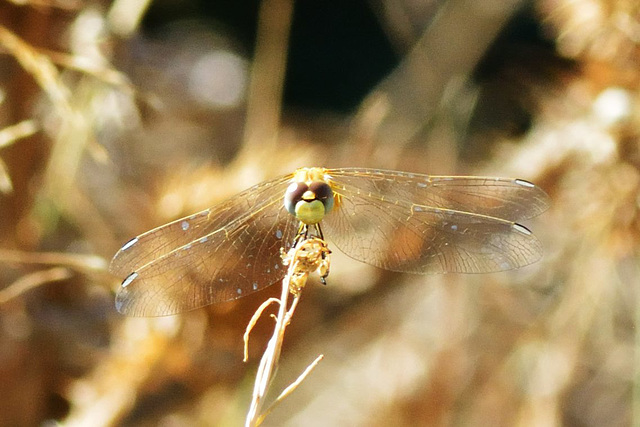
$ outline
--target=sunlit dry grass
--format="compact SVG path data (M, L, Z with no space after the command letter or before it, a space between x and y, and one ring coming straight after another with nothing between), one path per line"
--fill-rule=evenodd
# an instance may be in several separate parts
M508 57L496 67L497 83L488 81L531 114L531 125L519 135L479 126L473 119L481 92L470 82L473 70L509 18L511 9L496 8L465 21L465 2L447 2L438 22L420 35L397 69L363 101L359 111L338 121L288 117L279 102L289 19L284 13L275 28L261 21L260 37L274 36L254 75L248 92L252 127L242 131L245 104L215 111L195 104L169 84L160 59L147 68L138 65L127 40L117 38L110 12L68 2L3 4L14 16L34 14L34 7L62 6L66 13L55 12L40 36L12 22L0 22L1 58L18 78L3 80L0 125L0 243L0 379L9 393L0 400L0 425L37 425L52 418L70 425L177 424L240 425L246 417L254 372L272 329L267 315L253 329L248 365L242 362L244 330L256 308L279 289L174 317L150 319L123 318L114 311L112 294L119 281L106 273L106 262L127 238L179 216L208 207L256 183L302 166L370 166L452 174L458 172L521 177L537 183L552 196L553 207L529 225L545 244L545 257L540 263L515 272L485 275L402 276L358 264L334 250L327 287L309 282L288 331L273 390L284 390L321 352L326 357L264 421L267 425L628 425L640 421L639 309L640 177L639 29L637 5L623 1L538 1L534 12L557 49L531 50L533 58ZM463 27L470 40L441 49L442 37L459 33ZM270 86L266 95L261 89L260 71ZM82 40L61 37L61 26ZM325 135L340 138L323 145ZM435 69L424 73L423 60Z

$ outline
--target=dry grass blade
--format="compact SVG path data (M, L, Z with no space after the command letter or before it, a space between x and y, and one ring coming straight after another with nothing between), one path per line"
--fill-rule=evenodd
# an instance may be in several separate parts
M93 58L91 58L43 49L38 49L38 51L49 58L53 62L69 69L73 69L94 77L106 83L117 86L121 89L125 89L129 92L133 92L133 86L126 75L97 61Z
M258 423L259 425L264 419L276 406L280 402L294 391L311 372L325 356L321 354L301 373L297 379L282 391L282 392L276 399L259 418Z
M251 151L257 147L275 143L279 129L282 93L283 92L289 34L292 16L293 6L293 0L279 0L261 3L255 59L249 87L244 149Z
M113 31L122 37L128 37L135 33L138 28L141 21L151 2L150 0L137 0L133 1L129 0L115 0L112 4L107 16L107 18Z
M39 128L33 120L25 120L14 125L6 127L0 130L0 149L11 145L19 139L28 137L37 132ZM11 193L13 190L13 185L6 164L0 158L0 192L7 194Z
M58 9L71 11L75 11L79 9L83 6L83 3L77 0L9 0L9 2L14 4L18 6L30 6L38 8L54 8Z
M106 263L104 259L97 256L89 255L58 253L37 253L23 252L14 250L0 249L0 262L22 264L32 264L53 265L58 266L48 270L44 270L25 275L10 285L0 291L0 304L4 303L20 295L33 288L49 282L66 280L72 276L72 269L83 273L100 272L106 271Z
M281 301L276 298L270 298L262 303L260 307L256 311L252 317L247 327L243 338L244 342L244 353L243 360L245 363L248 359L248 345L250 333L253 328L261 316L263 312L267 307L273 303L278 303Z
M39 130L38 126L34 120L24 120L14 125L6 127L0 130L0 149L9 146L18 140L24 138L31 136Z
M13 190L13 185L6 165L4 161L0 158L0 191L4 194L10 194Z
M91 272L93 271L106 272L107 266L107 262L101 257L93 255L89 255L49 252L47 253L38 253L4 249L0 249L0 262L12 263L29 264L63 265L81 272Z
M0 45L5 48L36 81L57 108L61 109L68 114L72 111L69 101L70 94L68 88L60 81L58 71L55 66L47 56L42 54L36 49L3 26L0 26Z
M32 289L46 283L65 280L71 277L72 273L69 269L61 267L57 267L47 270L39 271L24 276L19 279L4 289L0 290L0 304L4 304L11 300Z

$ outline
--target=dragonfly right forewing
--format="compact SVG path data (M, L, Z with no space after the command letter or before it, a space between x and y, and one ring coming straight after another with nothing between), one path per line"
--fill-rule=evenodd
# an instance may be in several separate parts
M193 215L179 219L144 233L126 243L113 258L109 270L114 276L124 277L151 262L183 246L196 241L203 237L236 221L240 220L255 211L281 197L287 186L291 176L284 176L254 186L213 208L207 209Z
M288 177L284 177L255 187L244 192L216 208L171 223L140 236L124 246L114 259L111 267L114 272L127 272L116 298L117 309L122 313L135 316L157 316L177 313L213 303L235 299L273 284L284 276L280 248L288 249L297 232L298 222L283 208L282 197L288 183Z

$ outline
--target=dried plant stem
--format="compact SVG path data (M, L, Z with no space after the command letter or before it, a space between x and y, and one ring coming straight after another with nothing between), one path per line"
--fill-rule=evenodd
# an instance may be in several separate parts
M262 357L257 373L250 408L246 420L245 425L249 427L258 425L260 413L268 387L273 377L279 357L284 338L284 334L289 321L296 307L299 296L295 296L291 307L287 312L287 307L291 274L287 274L282 283L282 290L279 302L279 307L273 334ZM292 271L291 265L288 271Z
M246 427L252 427L260 424L268 412L279 402L296 388L316 365L322 357L317 358L302 374L298 379L283 391L266 413L261 414L261 409L269 386L274 376L284 339L284 335L299 301L301 291L310 273L317 271L324 277L328 271L328 257L329 251L325 242L317 238L311 238L300 242L283 257L284 264L288 266L287 274L283 280L281 295L278 301L279 307L274 328L274 332L263 355L257 371L251 403L245 423ZM269 299L260 306L251 320L245 334L245 357L246 359L248 336L251 329L266 307L272 303L274 299ZM288 309L288 299L290 292L294 297L291 305Z

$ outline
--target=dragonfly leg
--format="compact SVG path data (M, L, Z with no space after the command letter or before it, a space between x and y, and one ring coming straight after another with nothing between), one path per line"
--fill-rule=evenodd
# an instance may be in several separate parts
M301 240L306 239L307 239L308 231L308 226L305 224L301 222L299 226L299 228L295 238L294 237L293 243L291 247L296 247Z

